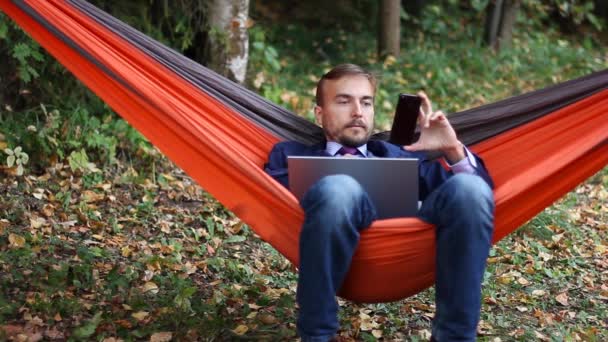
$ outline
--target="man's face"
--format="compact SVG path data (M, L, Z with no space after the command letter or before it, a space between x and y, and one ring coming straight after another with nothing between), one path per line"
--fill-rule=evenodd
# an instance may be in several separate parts
M356 147L366 144L373 130L374 112L374 88L366 77L362 76L346 76L339 79L333 80L326 80L323 86L323 104L315 106L315 114L317 122L321 124L328 141L335 141L345 146Z

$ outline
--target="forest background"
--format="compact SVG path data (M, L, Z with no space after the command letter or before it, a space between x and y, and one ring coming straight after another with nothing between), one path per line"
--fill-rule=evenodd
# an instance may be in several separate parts
M0 161L0 340L235 340L295 340L295 271L292 265L184 174L0 12L0 149L5 152ZM296 114L312 119L315 85L320 75L337 63L354 62L374 70L382 77L376 98L377 130L389 130L398 93L425 90L442 110L453 112L495 101L601 70L608 66L608 4L600 0L489 0L379 1L370 0L302 1L223 0L131 1L98 0L93 3L161 42L237 81ZM485 341L535 340L608 341L608 169L604 169L494 247L484 282L484 306L478 336ZM345 340L428 340L434 308L433 289L395 303L367 305L341 301L341 338ZM213 24L216 12L231 6L249 12L245 22L248 66L241 80L226 69L227 34Z

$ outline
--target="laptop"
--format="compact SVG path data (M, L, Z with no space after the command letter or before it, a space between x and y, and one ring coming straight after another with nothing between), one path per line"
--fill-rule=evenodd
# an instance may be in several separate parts
M356 158L334 157L288 156L289 189L301 201L305 194L312 185L325 176L337 174L344 174L349 175L359 182L369 195L377 210L379 219L415 216L418 210L418 159L412 158Z

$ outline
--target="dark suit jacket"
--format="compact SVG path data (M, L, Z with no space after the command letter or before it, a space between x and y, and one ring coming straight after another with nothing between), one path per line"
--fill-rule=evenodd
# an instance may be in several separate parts
M403 149L402 147L382 141L369 141L367 146L368 150L376 157L397 158L419 158L419 199L422 200L448 178L453 175L453 171L448 171L441 165L439 161L428 159L426 153L422 152L410 152ZM269 159L265 166L265 171L284 186L288 188L288 179L287 156L329 156L325 150L325 143L309 146L298 142L290 141L278 143L274 146L269 155ZM481 159L474 153L477 163L476 174L483 178L489 185L492 189L494 187L493 182Z

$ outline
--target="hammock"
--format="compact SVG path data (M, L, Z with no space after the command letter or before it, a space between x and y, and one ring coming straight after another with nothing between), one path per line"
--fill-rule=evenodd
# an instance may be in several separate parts
M78 78L217 199L292 262L298 264L298 237L303 215L295 197L265 173L262 167L272 146L280 140L287 139L310 143L318 141L323 135L318 127L263 99L254 93L225 79L156 42L82 0L13 1L0 0L0 8L5 12ZM497 206L494 242L498 241L608 163L608 69L579 79L452 115L450 119L461 139L483 158L496 184L495 195ZM340 295L348 299L365 302L389 301L410 296L431 285L434 280L434 227L415 218L400 218L375 221L370 229L364 231L350 270ZM383 139L387 134L379 134L374 138Z

